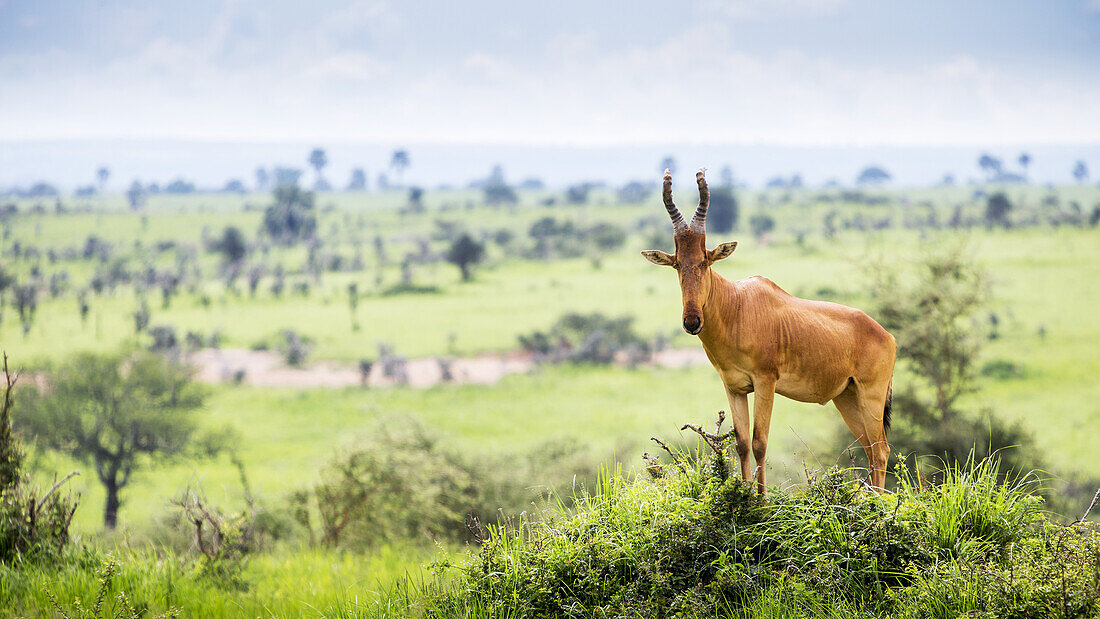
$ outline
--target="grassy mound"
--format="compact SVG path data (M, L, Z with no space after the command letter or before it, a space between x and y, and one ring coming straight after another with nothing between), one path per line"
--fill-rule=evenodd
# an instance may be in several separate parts
M897 492L883 497L862 489L853 473L836 470L812 477L805 485L759 499L745 483L726 477L727 466L713 456L681 458L676 464L649 467L652 479L628 480L617 474L604 476L597 488L579 498L576 508L539 521L490 528L483 546L448 584L424 588L408 610L433 616L692 617L741 616L1048 617L1100 617L1100 528L1086 522L1065 526L1049 520L1029 482L1000 483L992 460L946 473L943 484L924 488L903 474Z

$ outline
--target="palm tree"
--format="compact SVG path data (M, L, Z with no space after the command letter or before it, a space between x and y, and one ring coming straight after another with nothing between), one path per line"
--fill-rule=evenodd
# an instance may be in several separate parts
M315 189L323 189L327 186L327 182L323 180L322 170L328 163L325 150L320 148L314 148L311 152L307 162L316 170L316 174Z
M1028 174L1028 168L1031 161L1031 156L1026 152L1022 152L1018 158L1018 162L1023 170L1023 175L1027 180Z
M104 166L98 168L96 173L98 186L101 194L103 190L106 183L110 176L110 172L108 168Z
M394 151L391 157L390 166L394 171L398 179L399 185L404 173L402 172L410 166L410 160L408 152L402 148Z

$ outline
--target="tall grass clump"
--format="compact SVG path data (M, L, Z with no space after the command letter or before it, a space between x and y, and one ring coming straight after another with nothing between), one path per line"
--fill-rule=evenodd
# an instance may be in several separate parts
M723 475L724 445L717 451L701 449L675 454L673 463L650 463L648 477L630 478L619 471L605 472L594 487L579 492L572 509L561 509L540 519L489 527L482 548L448 581L421 588L409 611L435 616L650 616L654 617L775 616L970 616L997 617L1096 616L1100 611L1100 529L1082 521L1066 527L1048 521L1030 480L1005 480L993 460L973 461L948 470L936 486L924 485L920 477L899 469L898 491L883 496L869 490L854 471L832 469L808 474L806 483L761 497L747 483Z
M898 495L928 505L931 542L940 550L955 558L1003 551L1018 539L1021 532L1036 526L1043 518L1043 501L1037 493L1040 489L1038 479L1031 475L1004 475L1000 473L1000 464L995 456L975 462L973 455L963 464L955 462L943 466L939 473L943 482L922 487L922 480L907 469L900 468Z

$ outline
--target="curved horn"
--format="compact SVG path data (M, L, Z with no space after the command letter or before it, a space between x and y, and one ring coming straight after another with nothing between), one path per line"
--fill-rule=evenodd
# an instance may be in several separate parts
M672 221L674 228L674 234L679 234L687 229L687 225L680 212L673 202L672 197L672 176L670 171L667 167L664 172L663 195L663 199L665 207Z
M709 206L709 190L705 178L705 168L700 168L696 176L700 195L699 204L692 220L690 228L693 232L701 234L705 233L706 228L705 223L707 210Z

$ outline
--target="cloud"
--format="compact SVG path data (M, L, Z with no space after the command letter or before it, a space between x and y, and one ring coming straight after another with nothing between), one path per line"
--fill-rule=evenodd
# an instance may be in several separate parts
M546 143L606 143L680 141L719 142L729 141L792 144L989 144L1024 141L1075 141L1100 139L1100 92L1095 88L1013 78L963 55L903 72L845 64L793 50L769 55L748 54L732 47L725 29L708 25L684 32L651 47L636 46L599 55L549 55L546 62L532 66L481 53L463 60L459 71L443 69L417 79L408 104L435 123L430 133L458 140L508 139ZM424 102L438 98L448 103L442 110Z
M681 142L763 142L775 144L994 144L1016 142L1100 141L1100 86L1091 81L1015 74L966 54L890 69L867 62L845 63L823 54L788 48L766 53L738 48L728 26L715 23L686 28L653 42L609 45L594 31L561 34L519 55L476 44L457 54L445 49L412 63L393 42L414 40L419 31L383 2L353 2L340 11L290 25L272 19L261 2L235 2L224 5L207 30L188 40L158 34L109 61L95 62L55 49L0 57L0 89L21 95L0 97L0 134L10 139L164 137L218 140L274 140L317 139L594 144ZM785 0L768 5L791 11L839 11L844 1ZM741 0L744 11L762 3Z
M850 5L850 0L710 0L703 5L706 10L723 15L734 20L742 20L746 21L788 18L811 18L835 14Z
M369 54L358 52L337 52L325 56L316 62L302 67L300 77L306 80L322 83L335 83L346 84L354 82L358 82L369 85L389 76L393 73L393 67L388 63L384 62Z
M1086 0L1084 4L1085 10L1089 12L1100 12L1100 0Z

